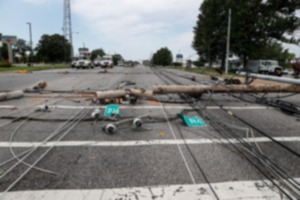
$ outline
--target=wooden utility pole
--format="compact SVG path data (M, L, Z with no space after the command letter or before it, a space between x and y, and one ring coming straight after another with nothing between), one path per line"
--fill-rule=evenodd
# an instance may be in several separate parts
M162 85L160 86L154 86L153 91L154 94L180 93L206 93L204 92L223 93L229 92L238 93L250 93L267 92L272 93L276 92L291 93L289 92L296 93L300 93L300 88L299 86L291 85L241 85L192 85L188 86L168 85Z
M25 92L36 92L41 90L47 87L47 83L44 81L42 80L38 82L29 87L22 90L18 90L10 92L4 92L0 93L0 101L3 101L13 99L19 98L23 97Z
M0 101L4 101L6 100L20 98L24 96L24 92L21 90L16 90L18 91L6 92L0 93Z
M227 92L236 93L261 93L259 92L275 93L279 92L284 93L300 93L300 86L294 85L188 85L184 86L180 85L158 85L153 87L153 90L133 89L114 90L106 91L99 91L95 94L98 99L102 99L124 97L127 95L132 96L148 98L153 98L157 94L167 94L178 93L193 94L210 92L215 93L229 93Z

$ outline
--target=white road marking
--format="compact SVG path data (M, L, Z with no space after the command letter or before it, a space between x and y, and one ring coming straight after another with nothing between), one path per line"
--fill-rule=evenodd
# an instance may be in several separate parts
M263 106L225 106L222 108L226 109L237 110L272 110L275 108ZM98 108L103 109L106 107L104 106L77 106L57 105L49 105L49 108L52 109L94 109ZM121 104L120 109L161 109L161 107L159 106L144 105L142 106L128 106L122 105ZM191 109L191 107L190 106L168 105L169 106L164 106L164 109ZM220 109L220 107L216 106L209 106L205 109L216 110ZM41 106L37 106L37 108L44 108Z
M178 149L181 156L183 160L187 170L190 176L191 180L194 183L192 184L196 184L195 179L187 162L180 145L178 143L177 145ZM165 111L163 104L161 104L161 109L169 127L175 141L177 141L177 137L176 136L169 120L166 112Z
M173 140L169 140L147 140L125 141L71 141L49 142L45 143L37 142L0 142L0 147L5 148L10 147L21 148L34 147L32 146L49 147L53 146L58 147L80 147L84 146L97 147L117 147L140 146L144 146L167 145L182 145L187 144L191 145L210 144L220 144L241 143L236 139L227 139L229 140L221 139L188 139L184 140L180 139ZM263 137L258 137L254 138L243 138L243 140L250 143L254 143L254 142L258 143L273 142L269 138ZM281 142L300 142L300 137L274 137L275 140Z
M191 200L197 199L206 200L216 200L209 188L208 184L194 184L192 185L179 185L157 186L146 187L124 188L99 189L83 190L52 190L22 191L11 192L4 194L5 200L30 200L34 199L45 200L80 200L85 199L92 200L125 199L133 199L146 200L150 199L165 200L180 200L184 199ZM271 188L267 185L272 185L270 181L260 180L258 181L240 181L216 183L212 183L212 186L222 200L235 200L239 199L246 200L281 200L282 198L277 188L273 187ZM300 182L300 177L295 180Z

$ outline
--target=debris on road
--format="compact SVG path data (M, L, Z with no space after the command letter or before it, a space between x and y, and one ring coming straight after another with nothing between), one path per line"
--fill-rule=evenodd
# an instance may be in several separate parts
M67 71L62 71L64 72L58 72L58 74L69 74L71 72Z
M24 92L21 90L15 90L17 91L7 92L0 93L0 101L4 101L7 100L20 98L24 96Z
M0 106L0 109L7 109L11 110L15 110L18 108L15 106Z
M141 128L143 124L143 123L142 119L148 117L148 115L143 115L138 117L126 119L117 122L111 123L110 123L104 126L103 129L106 133L111 134L112 134L116 133L117 129L118 126L125 125L131 125L132 128Z
M99 71L98 74L107 73L107 72L106 68L104 71Z
M118 89L122 88L126 86L136 85L136 83L131 81L121 81L118 86Z
M32 71L24 70L19 70L18 73L21 74L25 74L32 73Z
M238 92L254 93L257 92L268 92L272 93L276 92L287 93L300 93L300 87L295 85L235 85L232 84L228 85L171 85L157 85L153 87L153 90L135 89L123 89L104 91L96 91L96 97L98 100L109 99L121 98L125 98L129 96L142 97L153 99L155 94L163 94L180 93L195 94L200 93L204 93L210 91L214 93Z
M46 88L47 86L47 82L46 82L42 80L40 81L25 89L24 88L24 92L37 92Z
M239 93L240 92L249 93L264 92L275 93L273 92L292 93L299 93L300 91L300 87L295 85L254 85L256 86L250 85L156 85L158 86L154 86L152 94L158 94L179 93L204 93L210 91L214 93L218 93L235 92Z

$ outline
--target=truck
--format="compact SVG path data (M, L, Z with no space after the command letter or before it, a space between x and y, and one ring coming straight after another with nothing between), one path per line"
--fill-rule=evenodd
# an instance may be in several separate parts
M76 67L76 69L83 68L83 69L90 68L94 68L94 66L92 62L89 58L85 57L79 57L77 60L72 62L72 66Z
M281 65L280 67L278 61L274 60L249 60L248 65L248 70L253 73L270 74L272 74L277 76L281 76L283 72Z
M113 61L113 57L110 55L106 55L102 57L100 61L100 64L101 68L113 68L114 64Z

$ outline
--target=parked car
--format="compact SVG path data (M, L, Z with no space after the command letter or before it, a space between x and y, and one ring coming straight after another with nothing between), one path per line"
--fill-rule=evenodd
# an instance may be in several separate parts
M100 66L103 68L113 68L114 64L113 61L113 57L110 55L107 55L103 56L100 62Z
M253 73L271 74L278 75L276 76L281 76L283 72L283 70L281 66L280 67L278 61L274 60L249 60L248 65L248 70Z
M94 66L92 62L89 58L85 57L82 57L77 60L79 61L76 61L75 66L77 69L82 68L84 69L89 68L94 68Z

